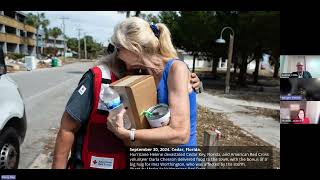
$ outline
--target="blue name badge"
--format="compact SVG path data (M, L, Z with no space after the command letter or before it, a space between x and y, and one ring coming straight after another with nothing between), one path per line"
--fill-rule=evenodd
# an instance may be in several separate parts
M280 100L288 101L292 100L293 101L297 101L302 100L302 96L280 96Z
M1 180L16 180L16 175L1 175Z

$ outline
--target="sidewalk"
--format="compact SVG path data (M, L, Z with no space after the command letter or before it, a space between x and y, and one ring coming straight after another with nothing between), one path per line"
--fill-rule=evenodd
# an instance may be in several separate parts
M57 128L50 128L48 135L49 135L47 139L44 141L46 141L44 146L40 153L33 161L28 167L28 169L51 169L53 158L54 148L55 144L55 140L59 129Z
M243 100L231 99L214 96L204 92L197 96L197 103L202 106L207 107L214 112L225 113L230 121L244 130L256 136L275 147L280 149L280 124L278 120L271 117L266 113L261 115L259 112L263 107L263 110L269 110L273 111L280 110L280 105L276 104L256 102L251 102Z

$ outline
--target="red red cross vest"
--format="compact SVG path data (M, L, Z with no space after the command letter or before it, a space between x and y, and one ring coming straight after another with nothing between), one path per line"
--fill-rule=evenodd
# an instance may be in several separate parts
M88 169L88 168L111 169L126 169L126 156L125 147L122 141L118 138L111 132L107 128L106 122L108 113L104 104L101 99L105 85L110 83L116 81L116 76L111 72L107 66L101 65L100 66L96 66L91 69L94 75L94 81L93 85L94 91L93 98L93 107L90 115L85 134L84 135L82 147L82 156L83 168Z

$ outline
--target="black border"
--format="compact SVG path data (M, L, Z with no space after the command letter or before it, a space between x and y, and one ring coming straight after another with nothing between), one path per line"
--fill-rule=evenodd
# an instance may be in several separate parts
M96 179L107 178L109 177L113 179L119 177L119 179L123 177L125 178L128 176L132 178L135 177L146 177L150 178L167 177L167 176L174 177L203 177L209 177L216 178L220 176L224 178L228 176L244 176L280 176L280 170L274 170L270 169L262 170L50 170L46 169L36 170L37 169L30 170L25 169L23 170L2 170L0 173L2 175L16 175L16 180L25 179L35 179L44 178L47 180L52 179L65 178L70 180L73 179Z
M295 124L280 124L280 135L282 140L281 143L281 150L282 152L280 156L280 169L283 173L298 174L302 172L317 173L319 170L318 162L320 162L320 158L319 154L320 150L319 142L320 134L320 124L303 124L299 125Z
M281 55L320 55L320 51L319 44L320 40L319 25L318 21L319 17L319 14L317 9L318 5L312 4L315 2L306 2L305 4L301 3L299 4L293 3L293 6L288 7L281 10Z
M318 9L318 5L305 1L287 1L282 2L274 0L247 0L243 1L237 0L222 0L218 1L208 0L183 1L179 0L160 0L156 1L146 0L125 0L121 1L93 0L88 1L78 0L57 0L53 1L33 0L22 0L18 1L6 1L6 3L1 2L1 10L42 10L114 10L144 10L160 11L163 10L281 10L281 55L320 55L320 35L318 25L320 15ZM281 163L280 170L199 170L193 171L167 170L151 171L141 170L109 171L81 170L1 170L0 175L7 174L11 174L16 175L16 179L25 179L42 177L48 179L55 179L63 177L70 179L77 178L82 178L86 179L106 177L114 178L123 176L142 175L153 178L167 175L172 176L188 176L192 177L197 176L207 177L209 176L213 178L220 176L224 177L228 175L294 175L302 173L302 171L308 171L308 173L317 173L319 168L318 164L320 148L319 149L320 125L300 125L280 124L281 138Z
M124 0L120 1L100 0L92 0L88 1L84 0L57 0L53 1L33 0L20 0L19 2L15 1L6 1L5 6L0 7L5 9L22 10L144 10L142 11L149 10L157 11L166 10L228 10L280 10L280 2L276 0L210 0L183 0L185 1L177 0Z

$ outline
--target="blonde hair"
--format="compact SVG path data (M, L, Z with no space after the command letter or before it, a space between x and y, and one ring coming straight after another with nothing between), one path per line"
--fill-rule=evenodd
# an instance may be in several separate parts
M139 55L148 54L150 55L159 54L167 58L172 58L177 57L177 52L172 43L171 38L171 34L169 30L165 24L161 23L156 24L156 25L160 32L159 38L156 37L151 28L149 23L141 18L135 17L131 17L126 19L122 22L117 25L114 29L114 33L111 38L111 39L115 46L122 47Z

